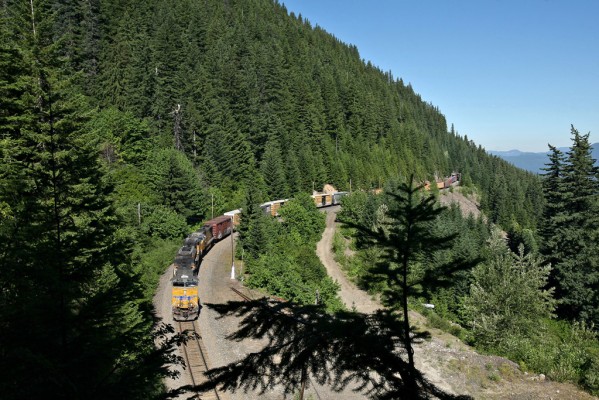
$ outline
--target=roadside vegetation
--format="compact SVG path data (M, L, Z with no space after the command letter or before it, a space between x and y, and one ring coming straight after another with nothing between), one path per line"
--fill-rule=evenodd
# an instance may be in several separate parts
M553 148L546 180L520 170L486 152L447 123L438 108L422 99L410 84L362 60L357 47L345 44L273 0L84 1L32 0L28 2L4 0L0 6L0 366L7 374L0 378L0 392L6 399L47 397L48 393L60 398L160 398L164 393L162 378L173 375L174 346L181 341L155 319L150 301L161 272L166 270L183 238L202 222L233 209L244 208L239 247L247 261L247 283L303 307L298 315L315 323L309 326L286 320L275 326L282 335L297 328L316 355L314 368L326 382L328 361L345 361L347 370L366 383L369 378L360 368L372 349L389 363L374 366L385 381L381 387L390 398L405 396L405 382L416 383L423 393L437 393L393 349L409 333L395 315L360 316L343 309L332 283L313 251L325 223L307 194L327 183L354 193L344 205L344 219L362 224L343 231L344 237L336 239L336 250L356 284L389 300L394 292L408 294L412 304L432 302L439 317L460 324L464 337L481 349L507 354L531 370L547 366L548 376L571 380L597 392L598 260L599 225L597 171L588 155L588 137L572 130L573 148L566 155ZM429 232L437 237L453 237L452 244L429 255L417 238L409 246L420 247L401 267L416 284L398 280L393 246L364 248L368 230L382 229L381 244L390 237L401 238L403 213L394 208L393 195L374 197L359 192L385 185L392 189L392 182L413 174L416 182L459 170L467 187L475 188L488 221L508 232L508 250L486 245L494 229L481 219L463 218L455 207L439 213ZM505 315L488 315L483 325L479 316L491 312L473 300L503 304L501 296L512 292L493 292L496 270L521 264L529 273L514 307L534 306L535 327ZM292 197L277 219L262 215L258 206L262 201ZM334 327L333 312L345 323L328 342L316 343L313 327ZM359 347L359 357L351 359L355 338L381 339L376 348ZM323 359L318 344L340 345L340 352ZM478 267L445 272L445 264L479 263ZM296 372L288 387L297 387L304 370L287 358ZM498 334L509 328L510 341Z
M555 242L595 235L597 229L589 227L595 216L588 212L596 209L596 191L592 194L577 186L594 182L595 169L588 154L588 135L583 136L572 128L573 146L566 158L558 153L548 168L548 173L544 181L546 189L547 215L541 236L513 225L506 235L499 227L471 216L464 218L455 205L435 221L435 229L441 231L459 231L460 235L450 250L431 259L432 266L438 260L447 260L461 255L477 262L474 268L459 273L443 286L411 297L411 307L423 313L428 319L429 326L441 329L458 337L482 352L504 356L518 363L524 371L542 373L552 380L572 382L594 394L599 394L598 380L599 348L595 315L598 306L579 293L593 293L587 282L595 282L592 268L584 275L577 274L566 280L557 277L575 271L568 266L575 261L559 253L561 258L555 257ZM375 266L383 256L379 248L364 245L363 232L355 228L356 223L373 225L384 216L390 200L387 196L358 192L344 199L339 219L344 223L334 239L333 248L337 260L356 284L377 297L384 291L384 283L371 284ZM563 223L579 217L583 228ZM578 242L584 255L586 246L595 246L586 240ZM556 236L556 224L561 224L561 237ZM434 305L434 309L423 307L425 303ZM564 194L564 190L573 190L573 195ZM579 309L578 313L573 312L573 303ZM584 201L585 207L575 206ZM580 279L575 286L572 279ZM556 185L562 190L556 193Z

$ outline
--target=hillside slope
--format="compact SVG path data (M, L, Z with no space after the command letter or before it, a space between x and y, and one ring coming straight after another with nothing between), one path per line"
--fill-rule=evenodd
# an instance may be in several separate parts
M69 45L62 50L78 75L81 87L100 108L117 108L120 113L131 113L149 123L149 135L132 137L130 132L119 130L108 132L100 143L118 159L128 162L125 145L131 143L150 152L165 147L181 150L200 172L205 190L219 195L219 209L223 211L241 206L250 186L260 190L264 199L282 198L331 183L341 190L378 187L392 177L414 175L422 180L460 170L466 184L474 184L482 190L481 204L493 221L507 224L514 220L523 226L535 226L540 216L540 188L536 177L486 153L481 147L447 127L446 119L438 108L422 99L410 84L362 60L356 47L342 42L300 16L288 13L284 6L273 0L194 1L188 0L134 2L109 0L91 8L87 2L78 1L81 14L56 1L56 30L70 32ZM87 31L80 30L81 25L92 27Z
M425 317L412 311L411 319L418 330L428 330L432 336L430 340L423 341L415 346L415 354L416 366L436 385L449 393L472 396L477 399L557 399L569 400L573 399L590 400L596 398L569 384L547 381L544 376L524 373L512 361L497 356L481 355L452 335L429 326ZM327 224L321 240L318 244L317 253L330 276L337 280L341 287L339 294L346 306L355 307L358 312L369 313L382 306L366 293L351 283L334 259L331 244L337 225L335 221L337 209L327 209ZM441 194L441 202L446 204L457 202L464 214L477 213L476 204L459 193Z

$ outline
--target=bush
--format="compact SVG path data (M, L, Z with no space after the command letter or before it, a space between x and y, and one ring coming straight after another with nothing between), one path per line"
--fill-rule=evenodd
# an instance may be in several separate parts
M153 239L143 248L139 248L136 252L135 256L142 279L145 293L149 300L154 293L160 277L174 260L177 249L181 246L181 241L177 239L175 240Z
M422 308L422 314L427 317L427 323L426 325L430 328L436 328L455 336L461 339L464 339L466 333L464 329L459 325L447 320L440 316L434 311L427 309Z
M142 230L149 236L162 239L181 239L188 233L190 229L186 222L185 218L174 211L163 206L156 206L147 217L144 218L142 224Z
M511 336L501 343L501 346L487 349L519 363L522 369L544 374L549 378L556 381L566 381L578 384L596 395L599 391L598 378L599 374L599 342L595 333L583 324L570 324L564 321L543 320L539 325L536 334L530 337L518 336Z

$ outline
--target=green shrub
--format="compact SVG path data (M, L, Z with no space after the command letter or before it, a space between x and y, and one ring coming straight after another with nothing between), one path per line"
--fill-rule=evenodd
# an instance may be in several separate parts
M599 393L599 343L596 333L583 324L571 324L567 322L544 319L539 325L535 336L526 337L515 335L508 338L497 347L486 348L486 350L506 357L518 363L522 369L544 374L550 379L557 381L568 381L579 385L594 394Z
M459 338L464 339L465 333L464 329L459 325L447 320L440 316L434 311L427 309L423 309L422 313L427 317L427 326L431 328L435 328L451 334Z
M186 222L185 218L169 208L162 206L155 206L149 215L143 219L142 226L142 231L149 236L162 239L183 239L190 229Z

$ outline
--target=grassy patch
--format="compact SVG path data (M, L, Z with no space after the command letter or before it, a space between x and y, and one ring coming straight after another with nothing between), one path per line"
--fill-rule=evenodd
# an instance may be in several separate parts
M460 325L454 323L443 318L433 311L422 307L419 311L427 318L426 326L429 328L435 328L441 330L457 337L463 340L465 338L466 332Z

